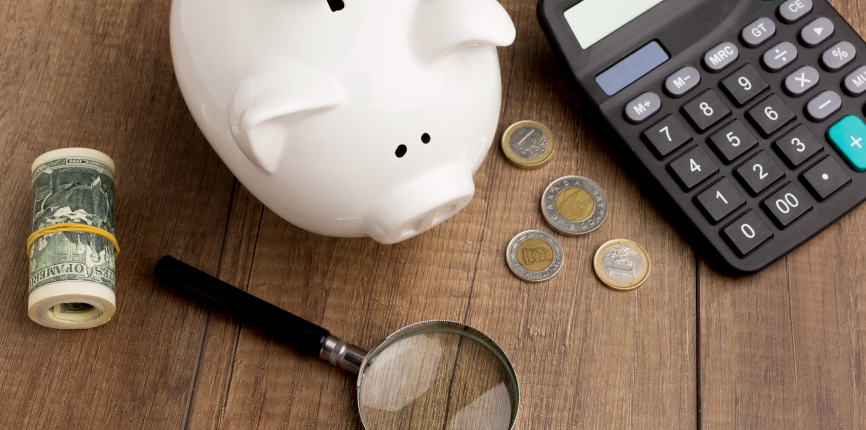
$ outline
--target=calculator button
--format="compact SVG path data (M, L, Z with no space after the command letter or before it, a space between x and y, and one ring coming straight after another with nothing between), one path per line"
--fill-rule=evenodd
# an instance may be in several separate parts
M800 32L800 41L804 46L812 48L817 46L832 36L835 30L834 24L828 19L824 17L821 17L806 25Z
M822 145L814 135L803 125L799 125L790 132L780 139L773 143L773 147L790 168L797 168L813 156L823 151Z
M813 208L811 201L808 198L794 183L789 183L781 189L773 194L762 202L762 206L765 211L779 228L785 228L808 212Z
M802 181L813 195L820 201L824 201L836 192L847 185L851 182L851 178L833 157L827 157L804 173L801 177Z
M852 96L858 96L866 92L866 66L862 66L844 78L843 87L848 94Z
M756 196L784 177L784 173L782 169L771 157L767 152L761 151L754 157L734 171L735 174L747 190L752 196Z
M685 191L689 191L713 175L719 170L703 149L699 147L696 147L671 163L668 167L671 173Z
M719 97L714 90L707 90L682 107L682 111L697 131L702 133L731 114L731 110L727 106Z
M706 69L711 72L716 73L721 71L735 62L738 58L739 54L737 46L730 42L724 42L709 50L704 56L703 62Z
M805 111L807 115L812 121L817 122L823 121L840 109L842 104L842 100L838 93L834 91L824 91L808 102Z
M765 52L762 58L763 65L769 72L777 72L779 71L796 60L798 56L798 52L796 46L789 42L781 42Z
M778 95L772 95L748 111L746 115L764 137L768 137L776 132L789 122L793 121L796 117L793 112L781 99Z
M681 97L696 87L697 87L701 80L700 72L696 69L692 67L683 67L668 77L665 82L665 91L672 97L677 98Z
M658 95L652 92L646 92L629 102L627 104L624 110L625 119L634 124L638 124L645 121L660 110L661 106L661 100Z
M693 139L683 124L674 115L669 115L642 133L642 138L654 153L658 159L662 159Z
M750 48L756 48L774 36L776 32L776 25L770 18L762 17L748 25L741 31L741 40L744 45Z
M831 72L834 72L840 70L856 58L856 49L851 43L844 41L836 44L829 48L822 54L821 61L822 67Z
M862 172L866 171L866 150L863 149L866 144L866 126L861 119L855 116L847 116L831 127L828 133L829 138L833 146L846 160L851 167L858 172Z
M727 178L724 178L717 182L696 197L696 203L710 222L716 224L734 212L741 207L745 205L746 201Z
M731 247L740 257L744 257L774 237L772 232L755 211L750 210L730 225L723 229L721 233Z
M801 19L810 13L813 7L812 0L788 0L781 4L778 11L779 18L787 24L791 24Z
M751 64L742 67L721 82L721 87L732 101L740 108L769 88L768 84L754 68Z
M787 77L784 82L785 89L787 93L795 97L799 97L807 92L818 84L820 80L820 73L813 67L809 66L805 66L798 69Z
M729 164L750 150L758 145L758 141L748 130L742 122L736 120L722 128L709 138L709 142L719 155L723 162Z

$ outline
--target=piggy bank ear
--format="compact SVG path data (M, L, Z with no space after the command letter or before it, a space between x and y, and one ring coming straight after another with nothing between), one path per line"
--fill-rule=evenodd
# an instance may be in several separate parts
M418 11L417 20L421 47L428 57L435 59L449 51L468 46L482 44L496 46L509 46L514 40L517 32L506 10L495 0L425 0Z
M251 162L269 174L274 173L287 146L291 144L292 135L291 128L299 121L318 112L338 106L342 101L335 86L326 78L309 69L289 64L270 64L255 70L244 78L231 97L229 108L229 120L233 138L241 150Z

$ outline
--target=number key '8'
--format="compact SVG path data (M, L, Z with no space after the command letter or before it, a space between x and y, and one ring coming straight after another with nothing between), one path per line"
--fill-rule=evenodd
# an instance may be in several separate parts
M696 130L701 133L707 130L731 114L731 111L714 90L710 89L699 95L694 99L682 107L682 112Z

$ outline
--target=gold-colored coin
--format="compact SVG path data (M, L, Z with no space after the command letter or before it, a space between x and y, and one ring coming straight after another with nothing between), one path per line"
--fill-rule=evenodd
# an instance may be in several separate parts
M604 284L613 289L623 291L631 290L640 287L648 278L651 267L651 261L645 249L635 242L624 239L616 239L603 244L597 251L594 257L594 269L597 276Z
M591 216L595 208L593 197L585 190L579 188L569 188L557 194L556 201L556 208L560 215L569 220L576 222L585 220Z
M551 161L555 153L556 145L552 132L544 125L535 121L525 120L513 124L503 133L501 145L504 153L509 161L518 168L530 170L541 168Z
M553 261L553 248L546 242L540 239L530 239L518 245L517 252L517 260L520 265L527 270L535 272L539 272L549 267Z

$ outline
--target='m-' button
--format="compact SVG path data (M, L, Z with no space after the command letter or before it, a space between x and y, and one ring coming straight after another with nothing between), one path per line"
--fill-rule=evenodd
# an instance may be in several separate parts
M829 138L835 148L846 160L851 167L858 172L862 172L866 171L866 134L866 124L859 118L855 116L847 116L831 127L828 133Z

